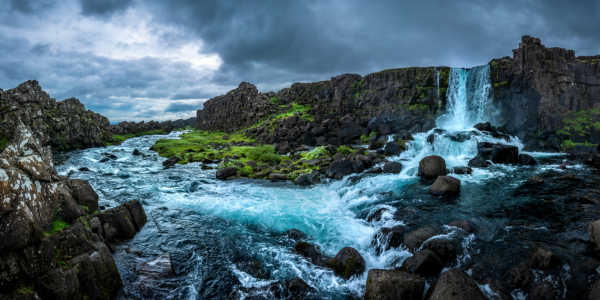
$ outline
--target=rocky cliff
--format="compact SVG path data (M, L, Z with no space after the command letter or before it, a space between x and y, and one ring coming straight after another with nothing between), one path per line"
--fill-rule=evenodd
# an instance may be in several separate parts
M513 51L513 57L496 58L490 62L494 96L492 100L499 112L496 123L506 123L507 133L517 136L526 143L530 150L564 150L571 149L577 152L597 152L597 147L600 142L600 56L575 56L575 51L556 47L546 48L537 37L524 36L518 48Z
M58 176L54 168L50 147L43 144L43 134L26 125L17 118L13 139L0 154L0 299L113 299L123 284L109 249L115 240L130 238L146 223L146 214L138 201L132 201L110 210L98 212L98 196L87 181Z
M109 120L105 117L86 109L83 104L74 98L58 102L43 91L37 81L31 80L21 84L16 88L4 91L0 90L0 131L1 149L15 136L17 126L20 121L32 128L32 132L44 145L48 145L57 150L77 149L104 146L106 141L112 141L112 137L109 131Z

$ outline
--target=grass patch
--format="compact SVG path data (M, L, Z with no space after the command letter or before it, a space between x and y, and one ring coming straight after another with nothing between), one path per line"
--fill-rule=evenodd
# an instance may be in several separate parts
M150 130L152 131L148 131L132 134L134 133L129 134L119 135L114 135L112 136L116 143L120 143L130 138L132 138L147 135L163 135L168 133L163 130Z
M275 104L278 104L278 98L277 97L273 97L269 99L271 100L270 101Z
M57 232L61 231L69 225L69 224L61 220L60 218L56 217L55 217L52 222L50 231L45 233L46 236L52 235L56 233Z
M249 160L260 162L267 162L279 163L280 157L274 149L273 145L264 145L256 147L250 147L246 153Z

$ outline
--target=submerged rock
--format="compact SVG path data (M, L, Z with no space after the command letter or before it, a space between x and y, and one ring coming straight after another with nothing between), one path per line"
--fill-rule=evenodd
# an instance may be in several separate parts
M461 220L457 221L454 221L449 223L448 225L451 226L459 228L468 233L470 233L472 232L472 228L470 224L467 220Z
M170 254L165 254L150 262L145 261L141 262L135 267L135 271L139 274L139 281L143 283L148 283L148 281L171 277L176 276L172 266Z
M473 159L469 160L468 165L469 167L476 168L482 168L486 167L490 164L486 159L481 156L475 156Z
M475 281L464 271L455 267L443 273L435 283L431 286L426 295L425 299L430 300L487 300L487 298L479 288Z
M403 225L397 225L391 228L385 227L380 228L378 232L375 235L371 243L379 253L386 251L392 248L395 248L401 245L404 236L407 230L407 227Z
M541 178L537 176L532 176L527 179L527 183L531 185L538 185L544 183L544 180Z
M364 259L357 250L351 247L345 247L340 250L336 256L325 264L325 266L333 270L335 274L345 279L348 279L354 276L364 273L366 267L366 263Z
M548 269L559 264L559 260L552 252L546 249L539 247L535 247L533 251L529 254L529 259L533 267L539 269Z
M456 174L472 174L472 169L469 167L464 167L458 166L453 168L453 172Z
M434 183L430 188L429 193L437 195L442 195L451 196L460 193L460 189L461 183L459 179L449 176L438 176Z
M377 222L381 220L383 213L389 211L389 209L387 208L380 208L368 216L367 221L368 222Z
M537 164L534 158L531 156L527 154L520 154L519 157L519 161L521 164L528 165L535 165Z
M367 276L366 287L364 298L366 300L397 300L395 299L417 300L421 300L425 287L425 280L415 275L400 271L377 269L370 269Z
M294 248L295 252L308 259L314 264L318 266L322 266L323 265L324 257L322 253L318 247L317 249L317 246L304 242L298 242L295 246Z
M447 175L446 165L445 161L442 157L435 155L425 157L420 161L418 169L418 176L425 178L435 178L438 176L443 176Z
M293 228L286 231L286 235L287 235L289 239L296 241L300 241L308 237L307 236L304 232Z
M521 289L525 288L529 286L533 279L533 273L529 267L525 262L521 262L521 263L509 270L504 274L503 279L504 283L508 286L510 290Z

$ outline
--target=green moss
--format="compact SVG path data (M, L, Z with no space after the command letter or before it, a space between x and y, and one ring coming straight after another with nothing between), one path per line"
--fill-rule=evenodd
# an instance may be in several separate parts
M336 150L339 152L343 153L344 155L348 155L350 153L354 153L357 151L353 149L352 149L347 146L344 145L339 147Z
M320 146L313 149L313 150L309 152L304 154L304 159L311 160L309 159L314 159L318 158L322 156L327 156L331 154L330 152L326 150L324 146Z
M503 82L493 83L493 87L496 88L503 86L509 83L505 81L501 81Z
M271 100L270 101L275 104L278 104L278 98L277 97L273 97L269 99Z
M15 291L15 294L18 295L24 295L29 294L34 292L33 285L33 283L31 282L27 282L20 280L22 281L19 281L18 285Z
M0 140L0 151L5 149L9 142L7 139L4 139Z
M280 157L275 151L273 145L264 145L256 147L250 147L244 152L250 161L251 160L258 162L264 162L269 163L267 162L279 163Z
M61 220L60 218L56 217L55 217L51 224L51 228L49 232L46 232L44 233L46 236L55 234L57 232L61 231L69 225L69 224Z

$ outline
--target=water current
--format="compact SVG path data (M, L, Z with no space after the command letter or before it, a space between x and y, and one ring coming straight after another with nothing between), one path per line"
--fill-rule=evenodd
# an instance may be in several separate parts
M572 252L582 247L573 240L586 233L581 225L595 216L558 199L567 198L574 191L568 186L556 186L550 190L531 191L524 187L524 180L535 175L550 179L566 172L556 167L570 158L556 154L530 153L539 161L537 166L493 165L485 169L475 169L471 175L452 175L462 181L461 194L450 200L427 194L431 183L415 176L420 159L433 154L443 156L450 170L453 166L464 166L477 153L476 144L481 141L506 142L481 134L473 134L473 124L485 120L485 111L489 95L489 66L470 69L451 69L449 81L449 114L438 119L438 126L447 130L416 134L407 151L391 159L403 163L402 173L392 175L361 175L358 180L331 181L308 187L298 187L289 182L243 179L216 181L214 170L202 170L197 162L163 170L161 157L149 149L158 138L176 138L182 132L174 132L167 136L148 136L129 139L121 145L61 153L63 164L57 167L60 174L88 180L99 194L101 205L113 207L130 200L139 199L148 213L148 223L135 238L118 248L115 257L125 285L118 299L223 299L236 293L243 298L243 292L278 281L282 283L299 276L316 289L317 299L360 299L364 292L367 272L349 280L340 279L329 270L315 266L292 251L295 244L284 232L292 227L308 234L309 242L319 245L326 255L333 256L343 247L350 246L358 250L366 260L367 268L393 268L413 254L401 247L379 254L370 243L379 228L403 224L411 228L427 225L437 226L443 230L441 237L451 239L458 247L459 258L448 267L463 267L469 271L490 298L489 288L479 279L525 258L533 244L542 242L550 245L565 264L562 274L536 273L536 278L551 276L562 291L570 277L568 263L580 258ZM170 253L177 276L148 283L139 282L133 267L139 262L152 260L166 253ZM268 274L268 279L256 279L235 266L248 261L258 261ZM476 230L471 234L445 224L458 220L469 220ZM389 209L378 222L367 223L368 216L382 207ZM113 153L118 159L100 163L103 151ZM587 169L575 165L570 173L587 174ZM437 134L433 145L426 142L427 135ZM133 149L138 149L147 156L132 156ZM514 137L510 144L523 147ZM77 171L83 167L89 168L89 172Z

